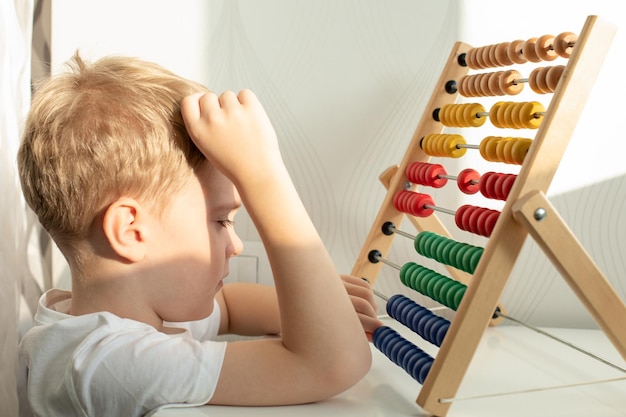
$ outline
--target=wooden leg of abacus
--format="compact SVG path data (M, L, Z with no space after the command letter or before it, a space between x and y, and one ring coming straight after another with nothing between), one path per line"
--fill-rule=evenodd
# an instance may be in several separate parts
M626 327L619 318L626 318L626 306L617 294L606 278L542 192L532 192L517 201L513 208L513 213L517 221L523 224L582 302L598 324L620 353L626 360Z

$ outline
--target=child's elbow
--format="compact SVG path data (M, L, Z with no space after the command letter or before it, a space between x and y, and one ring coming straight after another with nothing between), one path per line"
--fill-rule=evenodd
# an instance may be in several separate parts
M328 397L331 397L347 390L359 382L370 370L372 362L372 353L368 343L363 346L343 353L337 359L327 375L326 378L327 383L331 382L328 386L332 386L333 390Z

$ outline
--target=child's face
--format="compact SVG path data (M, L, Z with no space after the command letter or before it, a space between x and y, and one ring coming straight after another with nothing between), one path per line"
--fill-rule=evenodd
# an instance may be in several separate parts
M171 207L167 209L163 217L159 231L162 235L159 240L163 248L155 248L162 265L159 269L160 281L164 288L159 289L155 310L165 321L186 321L197 320L208 316L213 311L213 301L216 294L222 287L222 281L229 273L229 259L240 253L243 248L242 242L236 234L232 223L235 214L241 204L239 196L233 184L217 170L204 165L179 193L174 197Z

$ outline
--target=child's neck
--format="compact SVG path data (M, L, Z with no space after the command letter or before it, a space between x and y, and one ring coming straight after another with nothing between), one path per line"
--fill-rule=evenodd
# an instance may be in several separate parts
M119 276L114 277L102 277L102 273L96 276L82 277L72 277L72 300L70 310L70 314L75 316L105 311L109 312L123 318L145 323L160 331L163 331L163 321L153 309L148 301L143 295L142 289L135 284L138 278Z

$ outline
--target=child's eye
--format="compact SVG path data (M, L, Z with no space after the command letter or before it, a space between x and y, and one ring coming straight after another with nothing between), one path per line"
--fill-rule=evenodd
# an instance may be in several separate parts
M228 219L224 220L219 220L217 221L221 226L227 228L225 227L230 227L234 226L234 221L232 221Z

